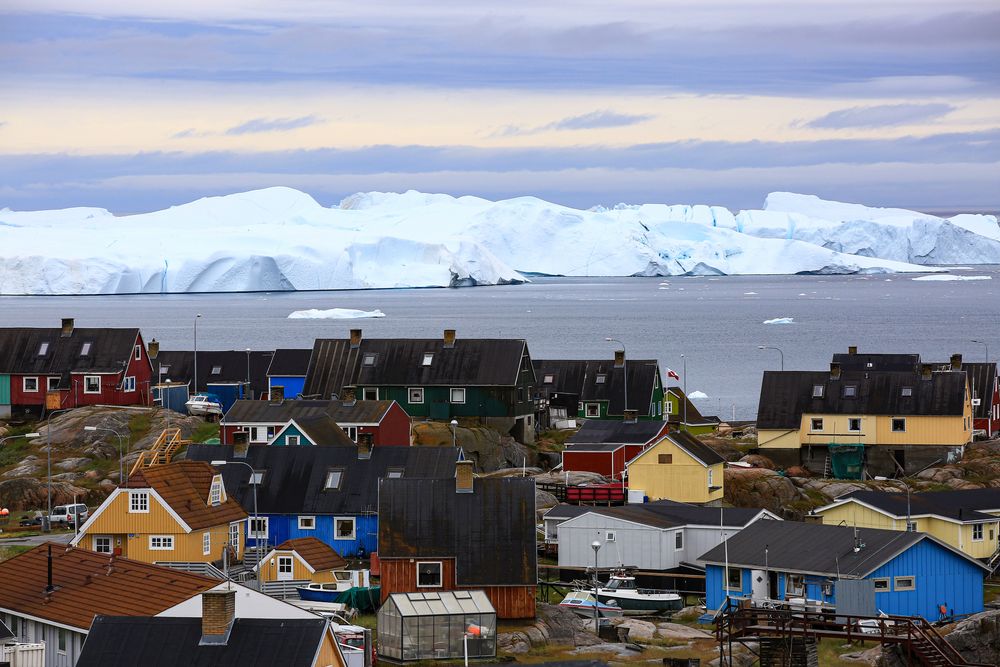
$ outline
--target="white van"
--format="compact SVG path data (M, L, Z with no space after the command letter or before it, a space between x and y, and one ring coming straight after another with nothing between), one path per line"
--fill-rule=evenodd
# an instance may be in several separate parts
M49 519L50 523L55 524L61 523L66 524L72 524L78 519L81 524L88 518L89 510L85 504L71 504L67 505L62 505L54 507Z

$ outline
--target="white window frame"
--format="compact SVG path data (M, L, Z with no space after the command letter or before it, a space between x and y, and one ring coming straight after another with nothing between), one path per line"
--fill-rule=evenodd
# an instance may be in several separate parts
M680 551L684 549L684 534L682 530L679 530L674 532L674 547L675 551Z
M584 416L590 418L590 417L599 418L600 416L600 403L587 402L589 403L585 403L584 410ZM591 408L595 408L594 412L595 413L591 414Z
M804 575L787 573L785 575L785 596L792 595L800 596L805 595L806 587Z
M134 392L136 387L136 380L135 376L126 376L123 381L123 391L128 392Z
M888 592L891 590L890 585L890 578L886 577L881 577L872 579L873 583L874 590L876 593L883 592ZM879 583L883 585L882 588L879 587Z
M344 517L334 517L333 532L333 537L334 541L352 541L356 539L357 533L357 526L356 517ZM349 536L341 535L339 529L339 523L349 521L351 526L351 532Z
M92 342L84 342L81 346L80 356L85 356L89 355L92 347Z
M672 415L673 413L673 403L668 400L664 402L666 406L666 411L665 411L667 415Z
M113 538L109 535L94 535L92 539L92 550L97 553L112 554L113 552ZM107 550L102 550L99 542L104 540L107 540Z
M240 536L240 522L234 522L229 525L228 534L228 543L234 550L237 557L239 556Z
M356 443L357 443L358 439L358 426L348 426L343 429L347 435L349 439Z
M825 385L815 384L812 389L812 398L823 398L825 394Z
M316 530L316 516L297 516L297 525L299 530Z
M983 524L972 524L972 541L976 542L980 542L984 540L984 533L985 533ZM978 538L977 535L977 529L978 531Z
M423 404L425 400L425 392L423 387L414 387L412 388L408 388L408 404Z
M434 357L434 352L424 352L422 359L421 366L428 367L432 365Z
M707 467L707 485L710 489L713 485L713 476L714 478L713 472L714 472L710 466L708 469Z
M300 446L301 442L301 436L297 435L286 435L285 439L286 441L286 446Z
M415 563L416 575L416 588L443 588L443 561L418 561ZM434 584L420 584L420 567L423 565L437 565L438 571L438 583Z
M84 375L83 380L83 386L84 394L101 394L101 375ZM96 380L97 386L96 390L90 389L89 390L88 385L92 380Z
M449 402L452 404L465 404L467 395L466 393L466 389L461 387L449 388ZM461 399L459 400L456 399L456 392L460 392Z
M893 591L912 591L916 589L916 585L915 576L909 575L904 576L897 576L893 578ZM908 586L900 582L903 581L909 580L910 584Z
M129 491L129 504L128 513L150 513L150 493L146 490L138 490L136 491Z
M37 376L26 376L22 378L22 389L23 393L37 393L39 390L39 384ZM33 384L33 388L29 388L29 383Z
M324 479L324 490L339 490L343 482L344 472L345 472L343 468L333 468L328 470ZM330 478L334 473L338 473L337 484L334 486L330 484Z
M149 535L149 551L174 551L174 535Z
M49 342L44 341L40 343L38 350L37 356L45 356L47 353L50 346Z
M362 400L379 400L379 389L376 387L368 387L362 389Z
M862 429L862 419L859 417L848 417L848 432L860 433ZM856 422L857 428L853 428Z
M59 377L50 377L52 376L46 378L47 381L46 386L47 391L56 391L58 390L61 378Z
M267 539L269 535L269 516L258 516L256 517L251 516L247 518L247 536L256 540L263 539ZM258 528L263 527L263 531L257 530L255 532L253 524L254 520L258 522Z
M203 533L203 555L211 555L211 534L208 530Z
M917 522L915 521L909 521L906 525L906 531L909 532L917 532Z
M824 432L824 418L810 418L810 432Z
M70 642L69 632L64 628L57 628L57 653L64 655L67 653L67 648Z
M138 344L134 346L134 360L138 361L142 359L142 346Z
M612 530L606 530L605 533L605 542L616 542L616 532Z
M222 501L222 495L223 497L221 476L217 476L213 478L210 488L209 504L213 506L221 505Z
M725 590L734 591L743 591L743 569L736 567L729 567L727 572L726 568L722 568L722 574L724 581ZM734 573L738 573L739 584L737 586L733 586L730 580L730 576Z
M890 423L890 428L891 432L898 433L906 433L906 417L902 418L892 417ZM898 429L895 428L897 420L901 422L902 428Z
M845 385L843 389L842 398L857 398L858 390L858 385Z
M263 442L265 443L269 441L268 432L268 427L264 426L251 426L250 442L259 443ZM263 439L261 439L261 434L263 434Z
M285 573L292 575L294 572L294 557L290 555L278 555L275 560L277 572L279 575Z

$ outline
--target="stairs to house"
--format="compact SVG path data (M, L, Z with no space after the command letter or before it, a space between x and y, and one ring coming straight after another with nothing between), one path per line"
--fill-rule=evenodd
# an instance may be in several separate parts
M819 667L817 642L816 638L800 637L785 638L769 637L761 637L759 647L759 660L760 667Z
M134 464L129 474L131 475L144 468L160 465L169 464L176 453L181 447L191 444L190 440L182 439L180 428L169 428L164 430L150 448L151 449L142 452Z
M992 556L988 559L987 566L991 574L995 573L1000 565L1000 544L997 549Z
M826 456L824 466L823 474L823 478L830 478L832 470L831 469L831 455L828 453Z

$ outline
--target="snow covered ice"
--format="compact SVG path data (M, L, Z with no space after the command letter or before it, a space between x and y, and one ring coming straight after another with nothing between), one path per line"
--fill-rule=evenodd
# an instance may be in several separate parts
M607 276L928 272L927 264L1000 264L1000 230L995 216L965 214L946 219L899 209L882 209L825 201L811 196L777 192L768 196L763 210L734 213L721 207L651 204L580 210L528 197L500 201L415 192L354 194L330 209L298 190L277 187L196 201L156 212L118 217L103 209L85 208L29 212L0 211L0 294L67 294L304 290L485 285L524 282L526 275Z
M938 282L967 281L992 280L992 276L969 276L947 275L930 275L928 276L924 276L912 278L912 280L919 281L934 281Z
M354 309L334 308L332 309L310 309L294 311L287 316L288 319L350 319L381 318L386 317L385 313L378 309L371 311L367 311Z
M777 318L769 319L762 322L763 324L768 325L775 325L794 324L794 318L790 317L779 317Z

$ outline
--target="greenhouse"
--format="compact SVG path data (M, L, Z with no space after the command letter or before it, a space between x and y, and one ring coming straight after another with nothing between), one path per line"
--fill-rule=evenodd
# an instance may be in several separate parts
M466 655L470 658L494 658L496 654L496 612L483 590L416 593L391 594L378 612L378 656L391 661L408 661L432 659L459 659Z

